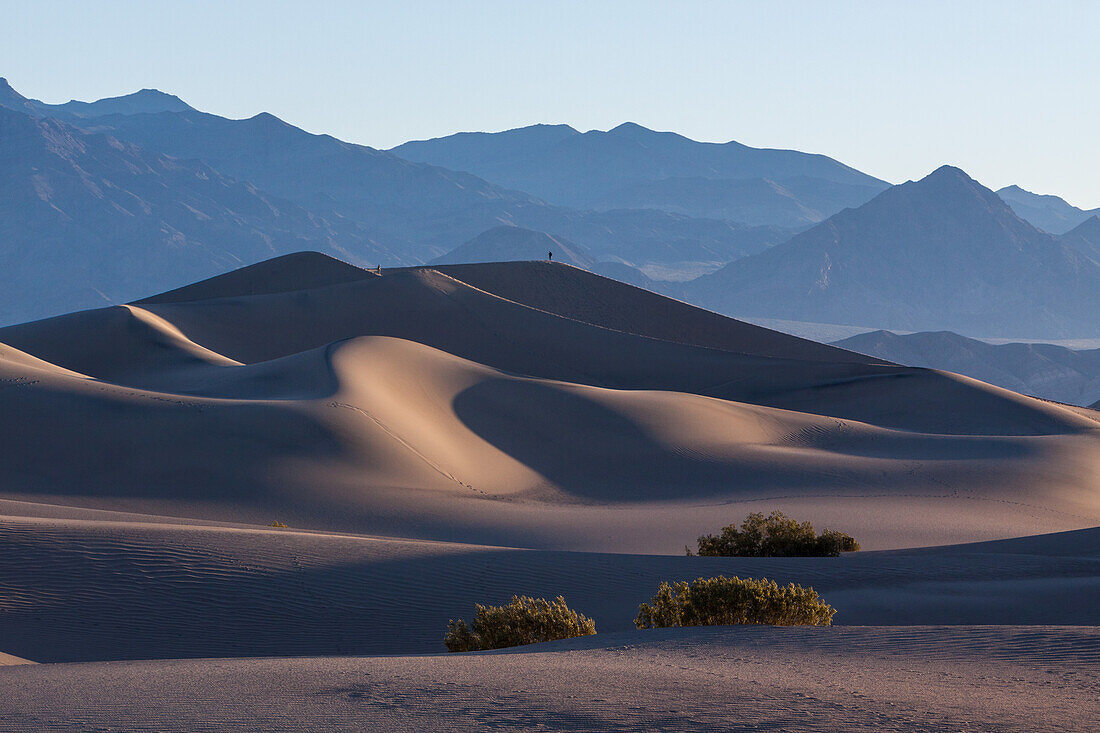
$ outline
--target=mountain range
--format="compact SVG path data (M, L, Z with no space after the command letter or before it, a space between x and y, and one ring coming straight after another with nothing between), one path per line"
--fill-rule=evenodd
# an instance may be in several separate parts
M238 121L200 112L173 95L149 89L95 102L46 103L25 98L0 79L0 105L5 133L0 139L2 218L0 324L132 299L279 254L308 248L363 266L543 258L548 240L560 242L559 255L572 264L742 317L915 331L950 330L969 335L1049 339L1095 336L1100 276L1100 220L1053 197L1038 197L1011 186L996 195L956 168L944 167L922 180L893 187L822 155L699 142L628 123L606 132L540 125L499 133L464 133L383 151L305 132L266 113ZM1037 221L1062 232L1057 237L1033 225Z
M664 285L653 280L636 268L617 261L599 261L584 247L563 237L513 226L502 225L481 234L429 263L433 265L451 265L469 263L536 261L545 260L551 255L554 262L567 264L626 283L653 291L661 291Z
M681 297L721 312L741 316L863 326L870 324L897 331L950 330L970 335L1033 338L1091 337L1100 334L1100 265L1083 252L1021 219L1000 197L955 167L943 166L921 180L892 187L859 208L844 211L779 245L759 254L736 260L718 271L684 284Z
M653 131L634 123L625 123L608 131L593 130L582 133L566 125L537 125L496 133L461 133L441 138L406 143L391 150L404 158L471 173L508 188L527 191L553 203L582 209L651 208L697 217L726 219L754 225L805 227L845 208L862 204L889 185L827 157L788 150L758 149L735 142L720 144L695 141L674 133Z
M482 233L448 253L433 260L430 264L455 264L546 260L552 255L555 261L590 270L597 262L585 248L565 238L523 228L503 225Z
M340 218L324 219L292 203L224 175L201 161L176 159L98 134L86 134L55 119L34 117L0 107L0 309L0 322L9 323L121 302L145 295L162 283L179 283L213 274L290 250L313 249L362 263L391 256L360 227Z
M924 332L900 335L881 329L834 342L836 346L898 363L959 373L1017 392L1068 404L1088 406L1100 401L1100 349L1076 350L1052 344L1034 343L991 344L950 332Z
M1094 215L1060 237L1061 242L1089 257L1094 261L1100 263L1100 216Z
M102 132L180 158L200 158L224 173L242 179L328 217L341 217L369 225L394 251L403 253L405 259L383 264L424 262L501 223L557 233L584 244L600 259L620 260L632 264L692 262L722 263L787 239L793 231L773 225L750 226L740 222L692 216L640 207L597 212L548 204L528 193L491 183L469 173L406 160L393 154L344 142L327 135L311 135L266 113L244 120L231 120L189 109L184 111L98 117L77 121L87 129Z
M1027 191L1016 185L1000 188L997 193L1020 217L1028 221L1038 228L1053 234L1063 234L1078 226L1091 217L1100 215L1100 208L1089 210L1083 210L1070 204L1058 196L1037 194Z
M433 258L502 223L553 232L582 244L599 260L623 265L704 271L787 239L792 229L701 218L652 209L583 211L548 204L527 193L505 189L472 175L405 160L389 153L305 132L266 113L236 121L197 111L175 96L151 90L90 103L73 101L56 106L25 98L0 79L0 104L12 133L0 138L0 157L15 163L0 170L0 186L14 193L2 203L6 236L0 255L9 265L0 319L10 322L128 299L270 256L310 248L367 266L416 264ZM62 169L111 193L104 198L83 184L53 184L47 205L23 206L28 191L41 202L42 170L56 178ZM50 252L61 242L74 251L69 267L59 267L48 281L36 268L34 251L45 263L59 260ZM183 184L162 178L167 170L188 170L201 189L205 202L199 206ZM87 204L100 207L95 217L72 217ZM87 269L93 261L113 259L125 264ZM249 191L256 201L244 202L239 191ZM32 133L42 139L30 144Z

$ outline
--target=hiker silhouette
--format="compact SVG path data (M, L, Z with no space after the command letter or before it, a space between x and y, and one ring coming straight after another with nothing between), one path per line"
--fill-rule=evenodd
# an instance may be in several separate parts
M552 256L553 258L552 251L551 251L549 252L548 253L548 261L552 262Z

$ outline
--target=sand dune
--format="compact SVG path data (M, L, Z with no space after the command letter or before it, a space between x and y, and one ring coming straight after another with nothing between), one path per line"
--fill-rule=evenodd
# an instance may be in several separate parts
M448 275L426 267L370 274L320 255L300 255L245 269L136 305L97 310L1 329L0 402L8 413L27 417L0 425L3 495L11 499L213 520L264 523L277 517L301 527L496 545L629 552L676 552L695 537L756 509L777 508L855 533L869 549L991 539L1100 525L1098 414L1036 400L955 375L896 366L716 316L570 267L536 262L461 266ZM662 338L679 320L689 325L679 339Z
M317 252L298 252L270 259L138 301L137 305L181 302L294 291L353 281L371 277L374 273Z
M596 618L600 633L629 631L639 603L653 595L659 582L720 574L768 578L814 586L838 611L834 624L862 625L1095 623L1100 594L1100 529L946 548L858 553L840 558L711 558L548 551L245 527L194 526L98 520L9 518L0 520L2 574L0 650L39 662L214 656L239 656L440 653L447 619L469 615L476 602L504 602L514 594L565 595L571 605Z
M410 657L189 660L0 668L0 681L9 696L0 713L0 725L12 730L215 730L451 731L518 730L624 731L779 730L818 731L1087 731L1100 713L1094 692L1100 672L1096 629L1056 627L943 627L810 629L730 627L717 629L680 629L605 635L502 653Z
M903 367L744 324L562 265L519 263L367 272L309 253L271 261L137 303L0 329L0 521L0 729L301 730L665 729L934 730L1085 730L1095 715L1100 552L1100 412L1036 400L953 374ZM659 582L722 574L812 585L838 610L833 629L631 630L634 613ZM565 597L599 624L597 636L499 654L438 656L447 620L518 594ZM684 544L752 512L774 509L854 534L868 550L838 558L700 558L681 555Z
M868 363L888 363L865 355L817 343L722 316L710 311L642 289L573 268L541 262L525 262L491 266L475 264L434 266L436 270L477 288L509 300L572 319L630 333L673 342L773 357L817 361Z

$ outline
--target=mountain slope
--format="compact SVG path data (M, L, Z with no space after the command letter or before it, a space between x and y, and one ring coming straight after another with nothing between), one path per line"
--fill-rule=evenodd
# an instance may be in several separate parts
M798 321L877 326L897 330L951 330L975 335L1032 338L1090 337L1100 333L1100 265L1017 217L997 195L980 185L958 169L946 165L920 181L893 187L858 209L847 210L768 251L732 263L717 272L686 284L682 294L692 302L729 314Z
M465 133L432 140L408 142L391 150L404 158L467 171L504 186L528 191L555 204L583 208L655 208L703 218L723 218L755 225L797 226L815 222L847 206L859 205L886 187L885 183L823 156L785 150L754 149L735 142L720 144L697 142L673 133L652 131L631 122L610 130L581 133L569 127L541 125L498 133ZM756 183L737 183L757 179Z
M345 221L324 219L246 184L229 179L202 163L173 159L124 144L105 135L85 133L50 118L37 118L0 107L0 292L0 323L16 322L130 299L290 251L311 248L363 263L393 257L360 228Z
M1060 237L1059 241L1089 257L1095 262L1100 263L1100 216L1094 215L1087 219L1076 227Z
M821 221L841 209L862 205L884 189L880 185L844 184L802 176L779 183L765 178L733 179L685 178L677 177L636 183L614 191L594 202L595 208L653 208L686 215L736 221L756 226L771 225L785 227L801 228Z
M232 120L192 110L154 114L110 115L78 121L88 127L175 157L201 159L223 173L244 180L328 218L343 218L366 225L399 258L382 261L387 266L427 261L501 223L562 234L604 257L619 257L631 263L699 261L721 263L786 239L789 234L771 229L758 230L738 224L685 217L654 211L620 211L597 214L548 205L530 194L497 186L470 174L409 161L389 153L306 132L264 112L246 120Z
M1087 406L1100 399L1100 350L1074 350L1051 344L1033 344L1017 343L993 345L950 332L926 332L902 335L880 330L833 342L835 346L878 357L892 362L959 373L1018 392L1069 404Z
M245 120L232 120L196 111L98 117L88 122L96 129L174 157L201 159L227 175L252 182L263 189L328 216L340 216L367 223L387 233L393 250L403 250L408 263L434 254L425 241L437 233L434 221L442 216L465 217L475 220L510 217L509 208L523 204L539 206L531 196L499 189L468 174L410 163L372 148L346 143L326 135L311 135L265 112Z
M194 111L191 107L178 97L152 89L143 89L134 93L117 97L101 99L90 103L76 100L61 104L47 104L37 100L31 100L32 107L44 116L57 117L63 119L93 118L116 114L127 115L149 113Z
M6 78L0 76L0 108L5 108L29 114L35 114L36 112L34 104L11 87Z
M151 90L92 103L45 104L26 99L0 79L0 108L25 115L75 141L109 140L89 146L79 141L69 145L71 185L58 183L50 203L28 178L44 163L27 158L30 150L12 134L0 141L1 155L24 157L23 164L3 170L9 197L2 205L12 212L3 222L10 288L0 290L0 324L81 308L116 303L290 251L312 248L361 265L409 265L432 259L488 229L507 223L559 234L592 251L597 259L637 266L654 264L665 270L711 271L727 261L786 239L790 232L652 211L581 212L548 205L527 194L501 189L473 176L409 162L389 154L322 135L312 135L264 113L248 120L230 120L196 111L176 97ZM104 196L75 179L107 182ZM167 257L150 254L169 241ZM167 171L190 171L189 176L166 178ZM51 261L59 266L57 278L49 276ZM78 126L86 135L51 119ZM147 248L148 260L134 255Z
M431 264L449 264L545 260L551 252L556 261L590 270L595 261L587 250L566 239L518 227L501 226L490 229L435 260Z
M1086 211L1074 206L1057 196L1036 194L1013 185L998 190L997 194L1022 218L1042 230L1056 235L1066 233L1092 216L1100 215L1100 208Z

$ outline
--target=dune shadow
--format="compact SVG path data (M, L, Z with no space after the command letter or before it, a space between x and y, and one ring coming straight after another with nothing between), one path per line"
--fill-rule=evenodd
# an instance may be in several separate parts
M1080 558L973 552L964 547L919 553L903 551L858 554L841 558L720 558L440 547L436 551L287 533L216 537L149 530L136 525L121 536L85 531L4 528L0 536L0 554L10 563L13 594L0 611L0 649L41 662L166 658L445 653L442 641L449 618L470 618L475 603L504 604L514 593L548 598L562 593L572 607L596 619L599 633L629 631L638 606L655 592L659 582L725 575L761 577L813 586L839 608L838 624L878 624L1013 623L1096 624L1096 609L1091 604L1043 602L1051 588L1032 581L1058 584L1059 599L1075 592L1096 593L1096 562ZM913 598L936 583L937 597L900 609L891 605L900 597ZM974 581L1000 585L1001 596L991 596Z
M736 493L738 487L757 489L774 485L788 489L812 486L819 482L813 472L772 465L766 470L749 459L735 462L659 442L628 416L584 396L566 386L524 380L490 378L462 391L453 400L453 409L464 425L490 444L545 477L547 481L580 499L603 501L669 500Z

